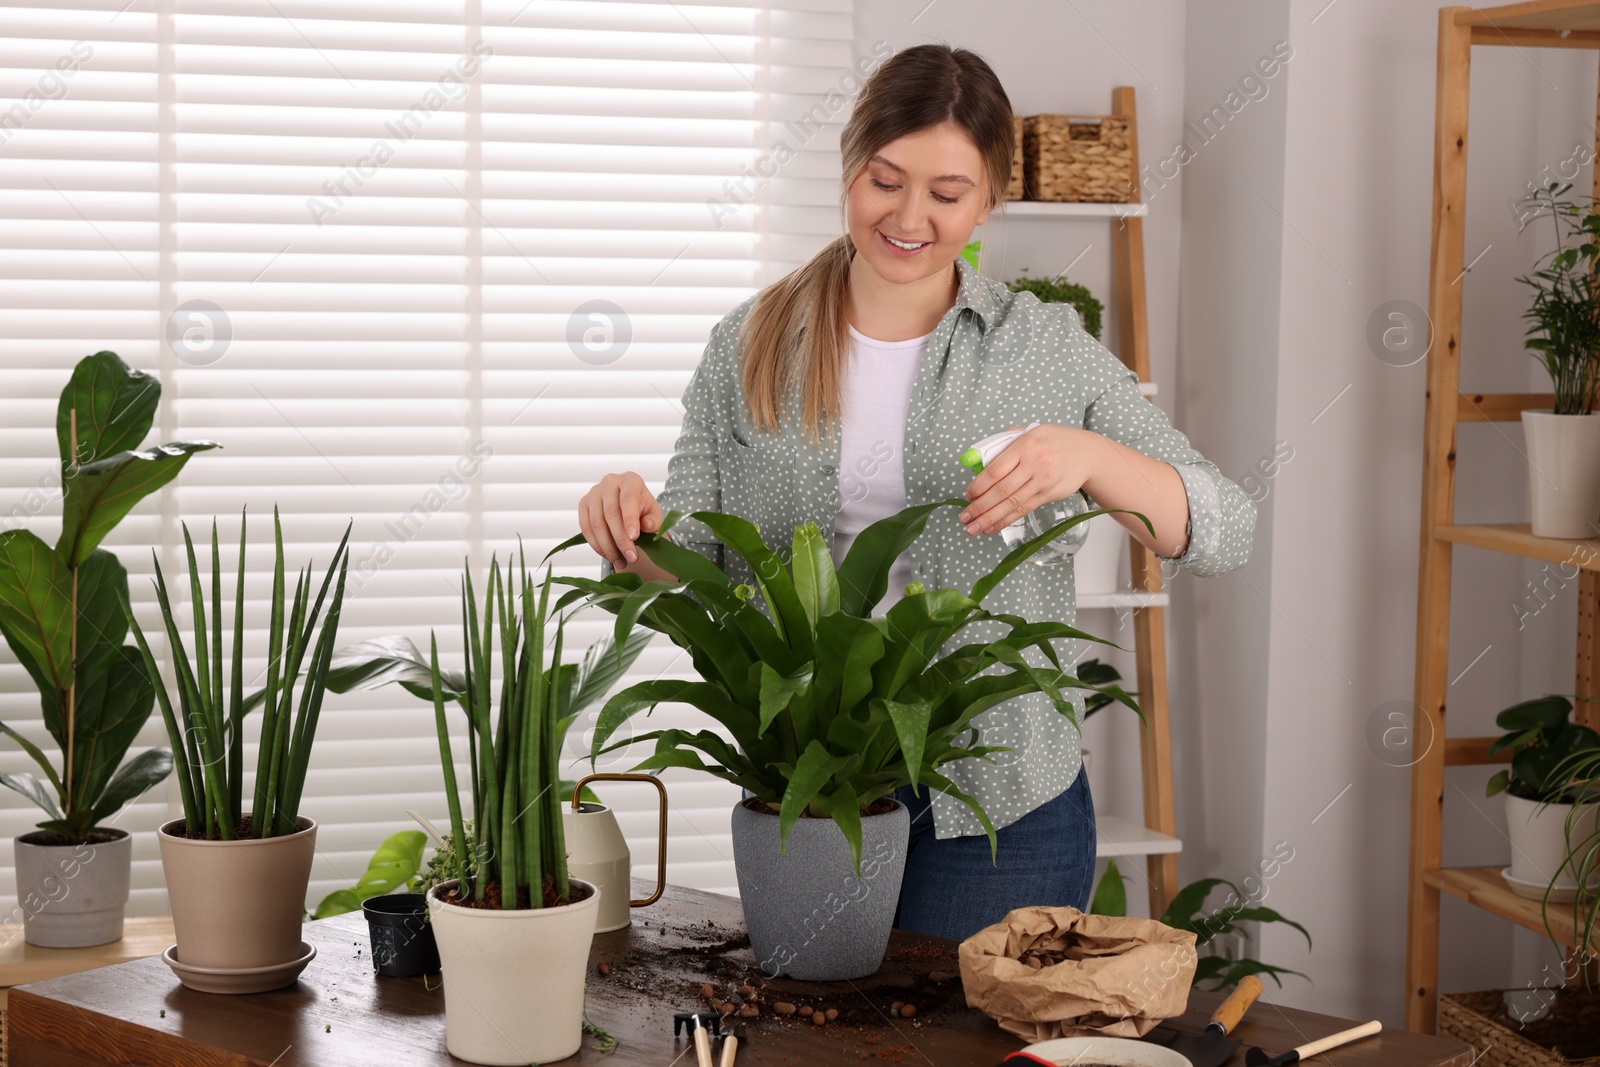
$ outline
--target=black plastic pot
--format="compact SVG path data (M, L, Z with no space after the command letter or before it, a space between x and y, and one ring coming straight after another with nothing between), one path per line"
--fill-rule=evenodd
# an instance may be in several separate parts
M369 925L371 953L377 975L410 977L440 973L440 963L432 925L428 923L425 895L417 893L398 893L370 898L362 904Z

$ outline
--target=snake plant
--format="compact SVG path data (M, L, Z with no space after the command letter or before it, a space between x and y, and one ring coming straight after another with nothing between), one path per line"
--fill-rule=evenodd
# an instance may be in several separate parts
M158 559L154 566L154 582L165 632L175 665L178 708L174 708L146 638L124 598L123 611L156 692L176 764L187 835L212 840L276 837L294 832L341 612L348 561L348 526L313 601L310 567L300 569L288 613L281 520L274 508L275 560L267 637L266 687L246 697L244 679L246 517L242 513L227 686L225 690L222 578L217 527L212 523L210 627L192 538L184 525L193 619L194 656L191 661ZM244 719L258 705L263 711L251 810L244 813ZM295 686L303 671L305 678L296 703ZM327 595L336 572L338 579L330 601Z
M514 573L492 558L480 617L470 573L463 573L462 624L467 666L457 682L447 682L439 667L437 636L430 639L429 678L454 843L469 840L445 711L446 696L457 696L468 717L468 775L476 849L453 851L459 897L512 910L567 904L570 890L562 820L558 763L561 738L580 698L579 664L562 662L565 619L558 617L550 633L550 579L535 583L524 564ZM500 677L495 680L495 637L499 638ZM615 657L624 655L628 634L616 646Z
M933 787L964 803L986 828L993 857L997 843L992 822L979 803L938 770L945 764L1009 749L969 742L977 715L1011 698L1041 692L1077 727L1075 710L1064 690L1078 688L1104 693L1139 712L1120 686L1088 684L1064 669L1053 640L1082 639L1117 646L1060 621L1031 621L985 610L982 602L1010 572L1068 528L1114 508L1077 515L1014 549L968 593L913 585L882 617L871 613L886 593L890 566L922 531L934 510L968 503L953 499L905 509L862 530L838 569L816 524L795 527L788 562L763 542L758 527L739 517L712 512L693 513L717 538L749 563L756 585L736 585L711 560L664 537L681 515L669 512L659 534L642 534L635 544L673 578L647 581L629 571L597 579L562 577L554 580L576 587L559 604L580 600L614 613L619 636L637 623L664 633L691 656L700 680L657 679L636 684L612 697L602 709L594 734L590 758L637 741L655 740L655 752L634 769L692 768L737 784L779 813L780 847L801 814L831 817L845 834L859 872L862 810L902 785ZM605 747L607 740L633 715L667 702L686 702L712 718L732 739L710 730L661 729ZM983 621L1005 626L1005 636L940 652L967 626ZM583 542L574 537L553 552Z

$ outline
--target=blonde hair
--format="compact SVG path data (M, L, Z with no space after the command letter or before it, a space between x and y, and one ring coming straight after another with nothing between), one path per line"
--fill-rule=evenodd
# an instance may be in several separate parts
M740 327L741 375L747 417L758 431L777 433L795 391L799 391L801 421L807 437L816 442L836 429L841 412L840 383L848 342L844 304L855 247L847 231L798 268L762 290ZM898 138L950 121L963 130L982 156L989 186L989 209L1002 202L1010 179L1015 139L1010 102L992 68L976 53L942 44L922 44L900 51L878 68L865 84L841 136L842 174L840 212L842 229L848 190L876 152Z

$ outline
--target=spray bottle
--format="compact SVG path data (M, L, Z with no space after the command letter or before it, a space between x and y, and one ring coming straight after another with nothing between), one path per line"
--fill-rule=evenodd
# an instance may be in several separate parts
M1080 492L1064 500L1046 502L1001 530L1002 539L1008 549L1039 536L1061 522L1091 510L1086 497ZM977 442L962 453L958 461L977 475L1016 439L1039 424L1035 422L1022 429L999 433ZM1030 557L1030 562L1043 566L1057 565L1072 556L1083 545L1088 533L1088 522L1083 522L1071 527Z

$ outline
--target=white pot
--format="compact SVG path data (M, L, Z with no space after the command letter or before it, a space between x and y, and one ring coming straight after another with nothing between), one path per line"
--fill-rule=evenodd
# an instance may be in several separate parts
M1506 796L1508 829L1512 848L1511 878L1538 884L1541 888L1550 885L1552 878L1560 868L1560 877L1556 879L1555 888L1576 889L1578 879L1570 863L1564 864L1567 854L1567 839L1564 828L1568 814L1574 808L1572 804L1544 804L1512 795L1508 792ZM1588 803L1574 820L1572 839L1575 845L1594 833L1600 804Z
M1600 534L1600 416L1600 412L1584 415L1556 414L1552 411L1526 410L1521 413L1525 434L1530 472L1531 510L1531 533L1538 537L1591 538Z
M129 898L132 837L126 830L110 830L120 836L111 842L75 845L38 844L28 839L58 836L41 832L25 834L14 839L14 862L19 910L22 914L26 943L42 947L67 948L95 946L120 940L123 936L125 904Z
M571 885L588 887L591 894L581 901L561 907L519 910L475 909L442 903L439 894L457 884L453 880L430 889L427 901L440 957L445 996L447 1052L470 1063L511 1066L560 1061L578 1052L582 1038L585 973L595 929L600 893L597 887L580 879L571 879Z
M1077 595L1114 593L1119 591L1123 572L1122 562L1129 535L1127 531L1109 516L1099 516L1086 524L1089 528L1085 541L1073 557L1075 590Z

